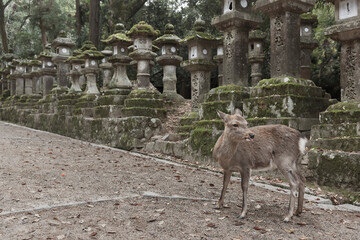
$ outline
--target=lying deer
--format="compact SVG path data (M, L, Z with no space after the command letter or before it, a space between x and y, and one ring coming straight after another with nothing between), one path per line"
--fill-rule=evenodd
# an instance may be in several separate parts
M295 214L298 215L302 212L304 195L305 179L301 174L297 168L297 162L300 156L305 150L306 138L302 138L299 131L283 125L267 125L248 128L247 123L240 110L236 109L234 115L229 115L217 110L218 114L225 124L225 128L223 133L219 138L214 146L213 155L214 159L218 161L224 172L223 185L220 198L217 204L217 208L222 208L226 191L232 172L240 172L241 176L241 185L243 193L243 199L242 212L239 218L245 218L247 211L247 195L251 170L268 170L278 168L290 184L290 201L288 213L284 219L285 223L291 220L294 212L295 198L298 197L298 207Z

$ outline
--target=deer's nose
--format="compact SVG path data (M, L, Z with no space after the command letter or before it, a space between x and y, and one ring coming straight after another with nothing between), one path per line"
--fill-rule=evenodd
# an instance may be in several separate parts
M249 136L251 139L254 139L255 135L256 134L250 133Z

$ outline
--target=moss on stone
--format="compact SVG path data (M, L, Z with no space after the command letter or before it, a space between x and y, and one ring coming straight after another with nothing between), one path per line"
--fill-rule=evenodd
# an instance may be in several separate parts
M144 21L140 21L139 23L134 25L127 33L127 35L133 38L136 36L140 35L144 35L152 37L156 37L159 35L159 31L154 29L152 26L148 24Z

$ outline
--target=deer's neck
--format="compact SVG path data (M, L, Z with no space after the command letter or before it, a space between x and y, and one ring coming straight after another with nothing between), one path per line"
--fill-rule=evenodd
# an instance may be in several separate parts
M231 160L235 153L239 143L232 141L227 137L223 134L219 139L214 148L214 156L216 160L221 161L227 161Z

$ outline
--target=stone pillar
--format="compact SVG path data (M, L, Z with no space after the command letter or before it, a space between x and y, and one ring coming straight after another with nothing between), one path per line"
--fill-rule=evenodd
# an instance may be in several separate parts
M41 94L42 89L41 80L40 74L39 71L41 67L41 62L37 60L34 60L30 61L29 65L31 68L30 76L32 80L32 86L33 94Z
M31 68L29 64L29 62L26 63L25 72L24 71L23 76L25 84L25 91L24 89L25 95L32 95L33 93L33 83L32 78L30 72L31 72Z
M127 67L132 60L128 55L129 53L128 47L134 42L127 36L125 32L125 28L123 24L119 23L120 24L116 24L116 29L114 34L110 36L105 40L103 40L104 43L112 46L113 50L113 56L109 57L109 62L113 64L114 69L114 73L111 80L107 86L110 89L114 89L118 88L123 89L129 89L133 86L127 75Z
M48 49L43 52L40 55L38 59L42 62L42 67L39 71L42 81L42 85L41 83L42 89L42 93L44 96L50 94L50 93L53 88L54 83L56 75L56 72L55 67L52 61L52 57L53 57L49 50L50 49Z
M224 85L228 85L233 84L243 86L248 86L248 60L247 56L248 52L248 37L250 29L256 27L257 24L261 22L261 18L252 12L252 7L255 1L253 0L222 0L222 15L219 16L213 19L212 24L219 30L224 32L224 38L223 81Z
M15 67L14 76L16 84L15 95L23 95L25 92L25 84L23 76L23 73L25 73L25 69L26 67L24 62L16 60L15 63Z
M80 93L82 92L80 84L80 76L82 76L81 69L81 65L84 64L84 60L80 58L79 59L79 55L77 56L73 56L68 59L67 62L71 64L71 69L69 73L68 74L71 80L71 86L68 92L73 94Z
M154 42L161 50L162 55L156 58L156 60L163 68L163 96L168 99L175 102L182 102L185 100L181 95L177 94L176 86L177 82L176 69L180 64L183 59L177 55L179 46L180 38L174 34L175 32L173 24L166 24L164 35L156 39Z
M256 86L261 79L262 81L262 64L265 59L265 56L263 52L263 47L265 36L266 38L265 33L259 30L254 30L249 33L249 62L251 65L251 86Z
M15 66L13 62L12 62L8 64L9 72L8 79L9 83L10 95L13 96L16 94L16 80L14 74L15 70Z
M300 77L306 79L311 79L311 55L312 51L316 48L318 44L316 42L314 38L314 34L313 30L316 26L317 22L317 18L316 16L311 14L312 13L304 13L306 14L301 14L300 37L300 47L301 51L300 58Z
M86 86L85 93L88 94L100 94L100 92L97 86L97 74L98 74L100 70L98 66L98 61L104 57L102 53L97 50L95 46L93 46L88 50L84 51L80 57L85 60L85 67L81 71L86 77L87 84Z
M75 45L71 38L68 38L66 33L63 31L61 31L58 37L53 41L52 46L55 50L56 55L52 58L52 61L56 64L57 68L57 90L67 90L68 86L67 87L68 83L67 74L70 70L70 66L66 61L71 54L70 52L71 48Z
M212 55L211 57L212 48L216 46L217 40L215 37L209 34L205 33L205 22L201 20L197 20L194 25L194 32L181 41L181 45L182 44L188 47L188 60L181 62L181 66L186 70L191 72L191 93L192 107L194 110L199 108L201 103L205 100L205 95L209 92L210 88L210 83L211 71L215 69L215 65L212 61Z
M101 70L103 79L103 86L102 84L103 89L106 89L110 82L112 78L113 72L113 67L112 65L108 60L109 57L112 56L112 51L108 49L106 49L100 52L105 56L101 61L101 63L99 66Z
M255 5L255 9L270 17L271 47L271 58L270 62L271 68L271 77L273 78L286 76L299 77L300 75L300 34L299 36L300 28L300 14L311 10L314 4L315 0L258 0Z
M218 43L217 50L217 56L216 54L213 58L213 61L217 64L218 68L218 84L219 86L223 86L224 85L223 82L223 40L224 39L220 38Z
M151 68L150 63L156 56L156 53L152 52L152 39L158 36L158 31L155 31L153 27L143 21L142 21L132 27L128 33L128 36L134 40L134 51L128 55L130 57L137 61L137 84L139 89L149 89L151 85L150 82L150 72Z

